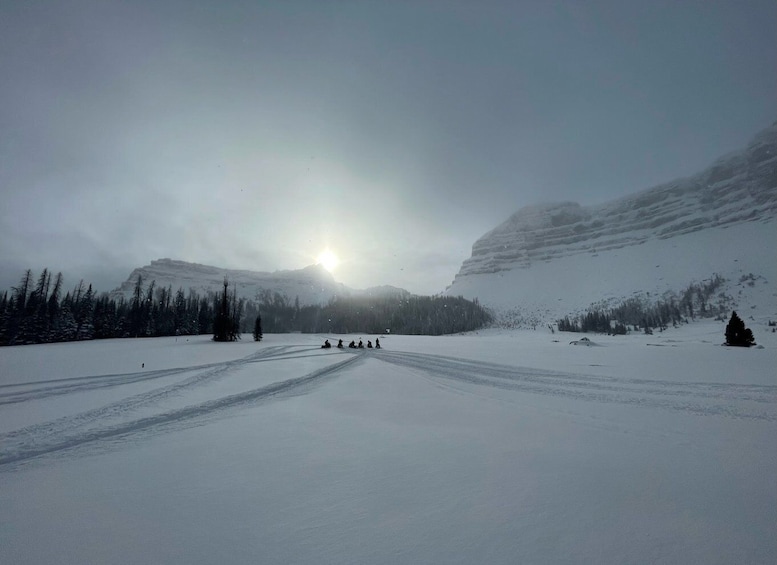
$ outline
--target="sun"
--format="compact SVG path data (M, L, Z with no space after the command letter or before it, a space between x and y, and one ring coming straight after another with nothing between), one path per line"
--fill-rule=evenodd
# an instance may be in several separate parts
M332 272L336 269L340 262L338 256L332 251L328 247L318 254L316 259L316 263L322 265L327 271Z

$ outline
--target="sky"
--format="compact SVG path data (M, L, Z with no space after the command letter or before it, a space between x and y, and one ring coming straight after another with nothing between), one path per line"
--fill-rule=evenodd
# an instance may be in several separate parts
M744 147L756 133L777 120L777 4L773 1L445 1L220 1L3 0L0 13L0 290L16 285L25 269L62 271L71 286L80 278L107 292L127 279L132 269L164 257L230 268L269 271L308 267L327 248L340 259L333 276L353 289L389 284L422 294L434 294L450 284L475 241L523 206L566 200L593 206L703 169L724 154Z

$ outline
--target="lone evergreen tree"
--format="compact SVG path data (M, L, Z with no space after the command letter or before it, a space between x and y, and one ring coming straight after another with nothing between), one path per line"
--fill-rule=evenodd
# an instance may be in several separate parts
M253 335L254 341L261 341L263 337L261 322L261 316L257 315L254 326Z
M750 329L746 328L744 323L739 317L735 311L733 311L729 322L726 327L725 331L726 345L733 346L738 346L749 347L754 345L754 337L752 332Z
M229 283L225 277L223 285L223 292L220 298L216 300L215 309L216 315L213 323L214 333L213 341L235 341L239 339L239 327L240 305L237 304L236 296L230 296L228 290Z

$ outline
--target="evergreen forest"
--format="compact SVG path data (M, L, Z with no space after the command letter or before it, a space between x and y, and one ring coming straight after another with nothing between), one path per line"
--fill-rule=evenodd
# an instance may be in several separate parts
M612 306L594 305L584 314L569 316L557 320L557 326L560 331L591 333L624 334L631 330L652 333L654 329L662 331L671 326L676 327L680 324L698 318L715 318L723 320L731 305L731 298L719 292L726 279L716 274L709 279L698 283L691 283L679 293L668 293L660 299L652 300L648 297L632 297Z
M404 297L338 297L323 305L302 305L283 295L266 291L255 300L238 299L226 280L223 292L209 292L203 296L194 291L157 286L154 281L147 282L138 276L131 297L95 292L92 286L81 281L72 288L67 289L61 273L54 275L45 268L36 278L30 269L24 273L19 284L8 291L0 292L0 345L18 345L95 339L212 334L217 341L228 341L255 330L255 320L261 316L263 333L354 333L377 334L386 332L417 335L442 335L478 329L492 322L491 313L477 302L458 297L436 297L408 295Z

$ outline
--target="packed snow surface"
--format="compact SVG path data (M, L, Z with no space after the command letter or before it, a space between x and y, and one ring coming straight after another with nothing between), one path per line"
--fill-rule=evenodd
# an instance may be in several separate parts
M321 350L323 339L372 339L377 336L267 335L263 342L214 343L204 336L53 344L0 349L0 563L330 563L334 564L429 563L773 563L777 561L777 334L747 321L762 349L722 348L723 323L703 322L653 335L591 336L597 347L569 346L580 335L525 331L497 332L441 337L384 336L381 350Z

